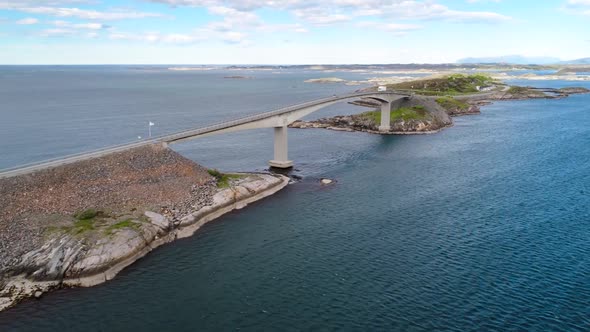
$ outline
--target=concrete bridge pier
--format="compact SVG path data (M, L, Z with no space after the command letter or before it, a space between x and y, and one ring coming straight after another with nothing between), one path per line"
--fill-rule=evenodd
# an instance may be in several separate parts
M390 122L390 115L392 107L392 102L382 102L381 109L381 122L379 127L379 131L388 131L391 129Z
M287 134L288 128L287 125L279 127L274 127L274 159L268 162L271 167L284 169L293 167L293 161L288 160L288 143Z

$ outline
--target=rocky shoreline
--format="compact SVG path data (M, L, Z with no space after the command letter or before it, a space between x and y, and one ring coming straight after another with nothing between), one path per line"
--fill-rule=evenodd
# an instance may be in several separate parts
M150 147L134 151L96 159L81 165L70 165L65 174L53 180L49 178L64 170L55 169L21 177L2 179L0 188L27 194L32 200L29 207L22 207L17 195L5 195L2 203L6 204L0 219L3 235L3 262L0 272L0 311L12 306L25 298L38 297L51 290L67 287L86 287L96 285L111 279L120 271L159 246L192 235L204 224L234 209L240 209L253 202L269 196L282 189L289 183L289 178L281 175L240 173L225 177L215 185L215 178L207 174L207 170L167 149L160 147ZM124 173L123 179L129 177L136 172L122 171L120 165L125 160L135 166L144 166L136 182L127 183L120 193L128 195L144 189L141 184L158 179L162 181L157 187L151 186L153 197L143 197L145 205L141 207L136 205L114 204L107 199L107 205L99 205L100 210L88 209L70 218L65 208L57 206L49 207L35 198L36 189L45 191L48 185L63 199L58 183L66 179L71 182L86 175L89 166L101 161L106 162L102 169L103 173L111 173L116 180L120 180L114 173ZM169 194L183 202L184 193L184 203L174 207L163 199L162 204L153 204L163 192ZM139 154L146 154L150 157L171 157L168 161L154 159L145 164L132 161ZM29 222L34 219L37 224L24 229L5 227L9 225ZM97 196L111 195L112 191L107 188L106 192L97 191ZM87 204L96 203L98 198L90 196ZM4 185L9 182L14 186L9 189ZM106 188L101 182L93 191L99 187ZM38 234L31 237L28 233Z
M471 115L476 115L481 113L480 107L497 101L539 99L556 99L565 98L573 94L589 93L590 91L584 88L540 89L529 87L519 87L513 86L485 93L452 97L448 96L415 96L411 99L398 102L392 110L391 129L387 131L379 131L380 115L379 103L369 99L363 99L350 102L350 104L375 109L371 112L367 112L351 115L340 115L328 118L322 118L312 121L296 121L289 125L290 128L304 129L315 128L352 132L356 131L384 135L403 135L432 134L453 126L452 117Z

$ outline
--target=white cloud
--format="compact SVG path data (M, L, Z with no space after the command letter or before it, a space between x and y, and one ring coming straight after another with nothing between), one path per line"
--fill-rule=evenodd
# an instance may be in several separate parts
M46 29L42 31L41 31L40 35L44 37L55 37L70 36L76 34L76 31L72 29L62 28L53 28L49 29Z
M0 0L0 9L10 9L16 7L46 6L59 6L66 5L87 4L91 4L96 3L96 1L90 0Z
M117 40L136 41L152 43L186 44L193 43L204 40L205 38L204 36L197 34L163 34L159 32L131 33L114 32L109 35L110 40Z
M40 36L45 37L58 37L73 36L91 38L97 38L100 31L111 28L110 26L104 24L98 23L74 23L66 21L58 20L50 23L56 27L43 30L39 33Z
M328 25L350 21L352 18L351 16L338 12L332 12L319 8L307 8L303 9L297 9L292 12L298 19L303 20L315 25Z
M52 22L54 26L65 28L77 29L96 30L108 29L111 26L99 23L73 23L65 21L56 21Z
M33 25L38 23L39 21L38 19L34 18L26 18L16 21L16 24L23 25Z
M393 19L438 20L444 20L456 22L464 22L495 23L510 20L510 17L494 12L464 11L453 10L445 6L432 1L420 2L422 1L393 1L388 4L378 5L379 0L369 0L362 5L357 7L356 14L360 16L378 16ZM373 8L379 8L377 11Z
M590 6L590 0L568 0L567 3L568 5L573 6Z
M51 1L33 0L23 0L19 1L13 0L0 0L0 10L9 10L32 14L45 15L60 17L69 17L93 20L113 20L134 19L154 17L162 17L162 14L137 11L127 9L123 9L102 11L91 9L83 9L75 7L60 7L64 5L95 3L94 1L80 0L55 0Z
M306 33L310 31L302 25L302 24L297 23L293 23L295 24L269 24L261 25L256 28L256 31L263 32L270 32L287 31L299 33Z
M422 26L414 24L409 24L389 23L387 24L375 22L361 22L356 26L367 28L372 28L390 32L394 34L399 36L407 34L408 32L418 30L423 28Z
M123 10L115 11L105 11L89 10L77 8L37 7L19 7L14 10L28 13L39 14L61 17L73 17L92 20L112 20L133 19L153 17L161 17L161 14Z
M439 4L434 0L427 0L423 1L413 0L327 0L320 1L300 0L285 0L281 1L269 0L258 1L254 0L143 0L146 1L167 4L173 6L190 6L199 7L222 6L236 9L242 12L265 8L289 10L298 18L316 24L331 24L345 22L357 16L371 16L386 17L392 19L448 20L458 22L476 22L489 23L507 21L510 17L494 12L481 12L453 10L446 6ZM569 0L576 2L586 2L590 0Z
M577 15L581 15L590 16L590 0L568 0L565 5L563 9L568 13Z
M233 8L221 6L214 6L208 8L209 13L216 16L222 16L224 20L210 23L207 27L207 29L218 31L231 31L240 28L247 28L260 26L262 23L258 16L251 12L245 12L237 10Z

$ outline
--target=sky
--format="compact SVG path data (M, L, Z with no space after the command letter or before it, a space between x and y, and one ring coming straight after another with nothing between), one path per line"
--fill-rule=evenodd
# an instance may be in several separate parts
M590 0L303 0L0 0L0 64L325 64L450 63L462 58L513 55L556 57L565 60L590 57Z

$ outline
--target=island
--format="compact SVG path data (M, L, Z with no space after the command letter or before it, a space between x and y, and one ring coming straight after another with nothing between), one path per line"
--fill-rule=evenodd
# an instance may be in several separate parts
M437 132L453 125L452 117L476 114L480 114L480 106L499 100L550 99L564 98L570 95L590 92L588 89L575 87L558 89L509 86L487 75L477 74L468 75L462 74L452 74L450 75L440 75L428 78L383 85L387 91L395 91L412 94L410 98L402 99L391 112L391 129L387 131L380 131L378 127L381 121L380 103L371 99L362 99L351 102L351 104L370 108L373 110L351 115L343 115L320 119L313 121L296 121L290 124L291 128L305 129L310 128L322 128L341 131L359 131L377 134L428 134ZM377 91L378 87L374 86L361 91Z

